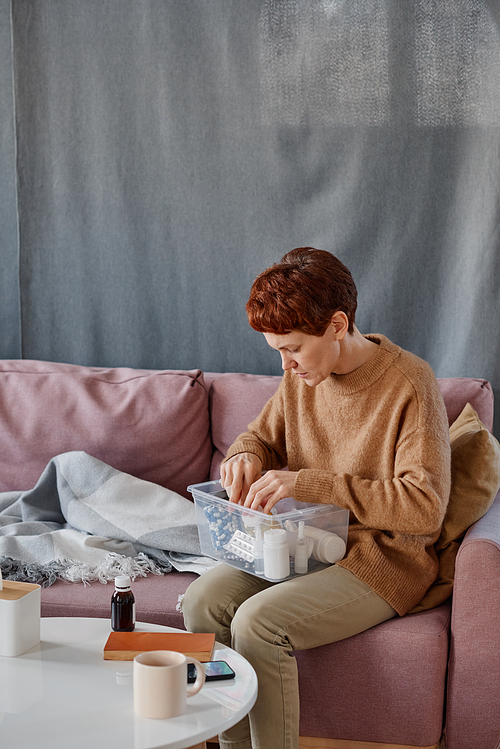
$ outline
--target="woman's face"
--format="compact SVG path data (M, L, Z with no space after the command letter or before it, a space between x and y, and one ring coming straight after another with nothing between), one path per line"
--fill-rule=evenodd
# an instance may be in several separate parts
M341 374L340 349L339 341L343 339L344 335L339 333L337 328L332 322L322 336L310 335L298 330L294 330L290 333L281 335L264 333L266 340L270 347L278 351L282 358L282 367L284 371L291 369L296 376L304 380L309 386L314 387L329 377L332 372Z

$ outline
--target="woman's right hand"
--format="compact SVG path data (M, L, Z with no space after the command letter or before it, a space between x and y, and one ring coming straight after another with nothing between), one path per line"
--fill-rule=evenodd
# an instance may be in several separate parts
M252 453L240 453L235 455L225 462L220 466L221 484L226 490L231 502L243 505L251 485L262 475L262 463L259 457Z

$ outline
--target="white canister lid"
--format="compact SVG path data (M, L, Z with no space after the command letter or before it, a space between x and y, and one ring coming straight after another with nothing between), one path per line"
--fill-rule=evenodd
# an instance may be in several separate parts
M333 564L343 558L346 550L346 544L338 535L331 533L326 533L318 539L317 546L317 556L320 561Z
M274 546L282 545L287 543L287 534L285 530L280 528L281 529L270 529L264 533L264 540L266 544Z

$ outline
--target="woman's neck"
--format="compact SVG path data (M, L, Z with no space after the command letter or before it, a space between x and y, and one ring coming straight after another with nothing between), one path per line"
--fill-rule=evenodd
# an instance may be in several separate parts
M355 326L353 333L348 333L340 343L340 354L339 367L335 373L341 375L351 373L365 364L371 359L378 349L378 344L364 337Z

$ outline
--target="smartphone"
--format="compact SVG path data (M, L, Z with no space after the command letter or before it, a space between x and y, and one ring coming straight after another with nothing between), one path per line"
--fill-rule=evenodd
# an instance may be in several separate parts
M215 661L207 662L202 664L205 671L205 680L208 681L231 679L235 677L235 673L227 663L221 660L222 661ZM196 676L196 668L193 663L188 663L188 683L194 683Z

